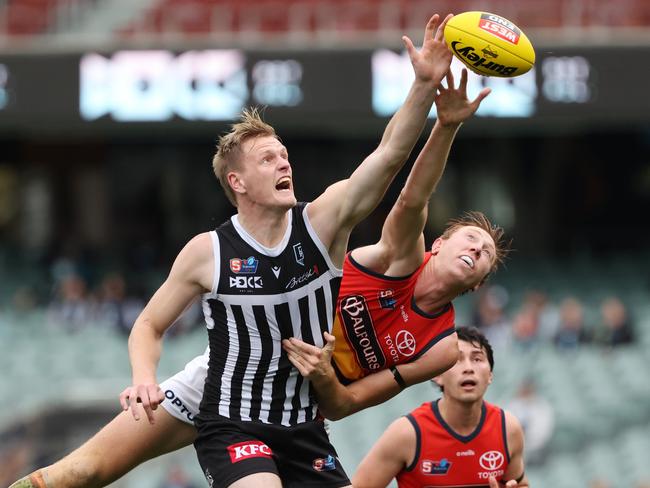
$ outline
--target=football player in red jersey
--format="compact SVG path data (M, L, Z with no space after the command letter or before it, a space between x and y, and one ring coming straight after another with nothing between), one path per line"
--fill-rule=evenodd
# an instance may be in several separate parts
M524 470L523 448L524 444L523 430L518 420L511 414L483 400L485 393L492 380L493 352L485 336L475 328L459 328L457 332L460 352L458 361L453 367L434 379L442 391L442 398L433 402L427 402L406 416L394 421L375 444L359 466L353 478L353 487L358 488L385 487L396 477L399 488L430 487L459 487L520 488L529 486Z
M402 191L384 223L378 243L352 250L345 259L332 335L325 334L328 343L321 349L295 338L283 342L289 358L299 371L312 382L318 395L320 412L327 418L336 420L395 396L405 387L431 379L454 365L459 354L454 327L454 311L451 300L466 292L476 290L496 268L507 252L502 241L503 229L493 225L481 212L471 212L451 222L443 234L426 250L423 232L427 216L428 202L444 171L451 146L460 125L474 113L489 90L485 89L471 103L466 97L467 71L463 70L458 88L450 71L447 76L447 87L440 86L435 101L438 117L429 137L417 158Z

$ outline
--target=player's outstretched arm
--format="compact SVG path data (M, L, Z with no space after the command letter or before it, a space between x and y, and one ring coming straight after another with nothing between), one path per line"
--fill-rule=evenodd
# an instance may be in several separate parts
M423 148L417 158L404 186L383 227L381 239L375 246L371 246L355 251L354 257L358 262L378 272L385 273L388 269L381 269L381 263L389 263L392 275L407 275L421 264L424 254L424 239L422 233L426 222L429 199L435 190L443 174L452 143L461 124L475 113L483 99L491 92L489 88L484 88L474 100L467 99L467 70L463 68L460 82L457 88L451 69L446 76L447 87L440 85L435 100L438 118Z
M364 377L348 385L343 385L339 380L331 363L331 358L335 345L335 336L325 332L324 336L326 343L322 349L295 338L283 340L283 347L287 353L288 358L304 377L310 380L315 388L320 412L328 419L337 420L364 409L384 402L400 393L403 388L429 380L449 369L458 360L458 350L456 343L456 337L452 335L441 340L423 356L412 362L395 366L402 384L399 384L394 373L387 369Z
M391 181L408 158L421 133L434 100L435 92L450 65L452 55L445 43L443 35L444 28L451 14L440 24L440 17L436 14L427 22L422 48L417 50L407 36L403 37L415 74L415 78L405 102L389 122L378 146L357 168L348 179L340 181L330 187L308 207L309 217L320 238L330 249L330 255L342 258L345 252L349 231L372 211L380 201Z
M164 333L199 294L211 289L214 263L211 238L209 234L205 233L194 237L179 253L166 280L153 296L136 321L129 337L129 353L132 369L132 386L126 388L120 395L120 401L124 410L130 409L136 421L140 419L140 402L150 423L154 423L153 411L164 398L156 380L156 371L162 348L162 342Z
M416 434L414 428L406 417L402 417L393 422L374 445L359 465L352 479L353 488L385 488L397 474L411 464L414 459L416 450Z

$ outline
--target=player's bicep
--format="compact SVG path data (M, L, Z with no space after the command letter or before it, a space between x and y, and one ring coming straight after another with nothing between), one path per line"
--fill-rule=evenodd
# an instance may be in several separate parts
M505 480L517 480L520 487L528 487L528 482L525 473L525 466L523 454L524 448L524 433L520 423L514 415L507 411L503 413L506 417L506 431L510 460L509 464L504 477Z
M420 265L425 249L423 231L425 225L427 213L426 208L413 208L408 206L400 197L393 206L383 226L382 231L381 240L385 245L391 249L395 260L407 259L410 257L420 262L415 265Z
M413 427L407 418L403 417L393 422L375 444L360 464L352 479L352 483L355 488L362 488L382 486L387 486L393 478L413 461L416 449L416 435Z
M162 334L199 295L209 290L212 286L211 279L213 274L214 260L212 256L212 245L209 235L203 234L191 240L178 255L166 280L153 295L141 313L136 323L146 324L154 329L157 333Z

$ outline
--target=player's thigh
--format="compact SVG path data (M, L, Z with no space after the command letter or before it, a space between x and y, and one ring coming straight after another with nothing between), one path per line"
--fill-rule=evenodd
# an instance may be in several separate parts
M282 484L280 479L275 473L255 473L242 478L229 485L229 488L282 488Z
M130 412L122 412L87 442L60 462L48 468L48 475L55 488L74 486L102 486L119 478L140 464L148 460L191 444L196 436L194 427L175 418L162 407L154 411L155 423L150 425L146 419L135 421ZM57 482L71 476L87 480L86 484L74 484L74 479L70 482Z

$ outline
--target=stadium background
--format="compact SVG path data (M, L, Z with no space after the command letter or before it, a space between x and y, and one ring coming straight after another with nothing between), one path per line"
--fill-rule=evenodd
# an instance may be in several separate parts
M650 3L644 0L415 1L391 0L0 0L0 433L0 486L58 458L85 440L118 411L117 393L130 381L126 339L133 317L163 278L178 250L192 235L213 228L233 213L210 170L215 141L245 105L266 105L265 119L275 126L290 151L298 199L310 200L331 182L345 176L374 148L388 119L404 98L412 72L399 40L403 32L418 42L429 14L481 9L504 15L524 29L536 48L538 60L534 73L509 81L471 77L471 94L487 83L494 91L475 118L465 124L456 140L441 187L432 200L426 237L433 240L447 219L464 210L481 209L506 228L516 252L482 292L458 299L458 325L482 325L496 348L495 379L486 398L518 411L532 440L528 473L534 487L640 488L650 482L650 353L650 260L647 210L650 206L650 94ZM385 404L332 424L333 441L349 474L390 421L439 394L429 385L418 385ZM205 486L192 447L142 466L113 486L120 487ZM204 349L206 335L193 308L170 330L158 376L163 380ZM351 246L373 242L407 172L402 172L381 206L353 234ZM522 385L532 385L538 399L522 401Z

